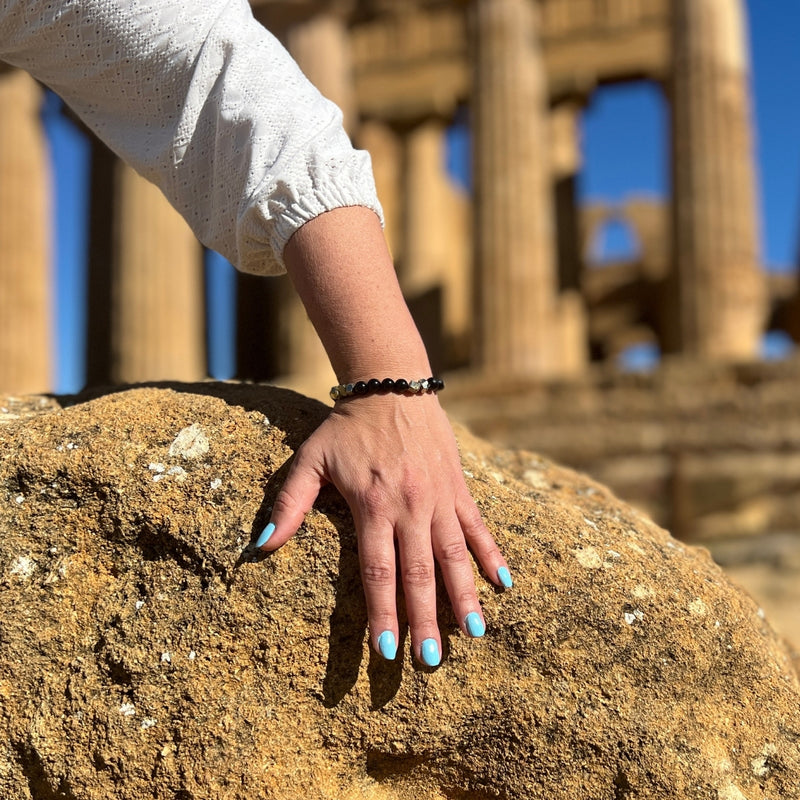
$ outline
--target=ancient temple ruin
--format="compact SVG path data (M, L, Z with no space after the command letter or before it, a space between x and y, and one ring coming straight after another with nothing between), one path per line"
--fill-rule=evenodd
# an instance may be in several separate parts
M312 80L342 107L352 139L371 152L389 240L402 284L438 369L459 369L463 374L540 381L583 374L591 360L610 359L638 340L656 343L661 352L722 363L755 360L766 326L781 326L797 337L798 290L793 283L772 284L763 271L759 253L746 22L742 0L252 0L256 15L283 41ZM202 377L205 373L201 248L162 198L95 143L91 229L89 382ZM0 80L0 386L7 391L48 390L51 383L49 260L51 253L48 161L36 111L42 89L21 73L6 68ZM660 87L670 109L673 192L669 201L632 201L622 208L580 207L574 190L582 161L577 122L599 86L644 79ZM285 281L273 278L261 292L277 316L277 332L261 378L278 376L328 386L329 368L303 310ZM642 249L636 260L600 269L587 269L587 242L609 216L621 218L635 231ZM455 117L470 120L474 185L471 194L455 186L444 165L444 134ZM239 327L252 325L243 311Z

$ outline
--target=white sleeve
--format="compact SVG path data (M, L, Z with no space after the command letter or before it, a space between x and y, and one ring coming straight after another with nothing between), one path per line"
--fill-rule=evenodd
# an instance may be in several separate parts
M368 153L354 150L343 129L340 110L321 96L274 37L255 21L246 0L3 0L0 4L0 59L27 70L61 96L93 131L140 174L157 184L204 244L222 254L243 271L264 274L283 271L283 248L296 228L321 213L341 206L363 205L380 214Z

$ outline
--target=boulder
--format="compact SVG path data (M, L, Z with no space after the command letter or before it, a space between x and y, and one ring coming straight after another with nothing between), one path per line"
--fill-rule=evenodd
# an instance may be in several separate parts
M442 592L439 599L444 658L434 670L412 661L408 636L401 639L397 662L387 663L369 649L354 533L348 508L334 489L325 489L297 536L272 555L252 551L293 451L326 414L325 406L280 389L210 383L136 388L87 398L35 403L30 416L0 400L0 741L0 797L10 800L206 800L399 798L597 800L648 798L724 800L800 798L800 688L794 665L757 606L730 582L704 551L687 547L589 479L526 452L499 451L459 430L465 475L471 490L513 569L514 589L500 592L475 570L488 628L480 641L462 636Z

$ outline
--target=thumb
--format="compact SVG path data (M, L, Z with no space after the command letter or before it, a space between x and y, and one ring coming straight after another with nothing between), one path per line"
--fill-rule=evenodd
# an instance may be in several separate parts
M301 447L297 452L286 479L274 502L270 520L255 543L255 547L267 551L273 551L282 545L294 535L302 523L306 513L310 510L321 489L327 482L323 476L321 467L312 456L306 454L307 450Z

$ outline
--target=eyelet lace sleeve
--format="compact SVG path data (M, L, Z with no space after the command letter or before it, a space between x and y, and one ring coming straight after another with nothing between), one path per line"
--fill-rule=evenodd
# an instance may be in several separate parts
M204 244L222 254L243 271L266 275L283 271L282 251L293 232L318 214L342 206L363 205L380 214L368 153L354 150L343 129L340 109L319 94L277 40L254 19L246 0L4 0L0 7L0 58L26 70L57 92L104 142L142 175L157 184Z

